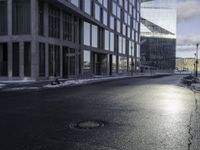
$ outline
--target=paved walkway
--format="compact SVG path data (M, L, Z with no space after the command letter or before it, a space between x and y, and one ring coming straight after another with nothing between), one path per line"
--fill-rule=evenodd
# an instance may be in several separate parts
M58 84L54 82L52 86L52 81L48 80L44 81L36 81L24 80L6 81L0 81L0 91L9 91L28 90L36 90L48 88L57 88L62 87L79 85L83 84L87 84L96 82L100 82L105 81L114 80L128 78L147 77L151 77L166 76L171 75L173 74L165 73L147 74L143 74L139 73L137 74L131 75L105 76L95 76L92 78L71 79L65 80L63 79L59 80L60 84Z

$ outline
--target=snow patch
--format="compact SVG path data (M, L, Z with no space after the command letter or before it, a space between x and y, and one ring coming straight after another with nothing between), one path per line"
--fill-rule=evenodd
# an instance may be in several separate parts
M104 81L113 79L117 79L131 77L129 76L124 76L122 77L110 77L98 78L88 79L84 79L72 80L66 81L62 83L55 85L54 85L49 84L42 87L46 88L55 88L73 85L78 85L90 83L98 81Z

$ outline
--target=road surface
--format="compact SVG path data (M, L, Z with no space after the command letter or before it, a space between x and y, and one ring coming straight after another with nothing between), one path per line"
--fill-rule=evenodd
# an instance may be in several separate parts
M198 139L193 135L194 127L198 129L197 125L192 122L198 116L195 116L197 101L194 92L184 87L176 86L181 77L180 75L171 76L156 78L145 77L129 79L124 79L71 87L33 91L0 92L0 150L142 150L169 149L184 150L197 148ZM104 122L104 126L92 129L79 129L73 128L75 124L81 121L91 121Z

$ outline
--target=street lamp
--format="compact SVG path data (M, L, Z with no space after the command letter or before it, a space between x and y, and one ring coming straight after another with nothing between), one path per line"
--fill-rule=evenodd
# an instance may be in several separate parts
M199 44L197 42L196 47L197 45L196 54L196 77L198 77L198 50Z

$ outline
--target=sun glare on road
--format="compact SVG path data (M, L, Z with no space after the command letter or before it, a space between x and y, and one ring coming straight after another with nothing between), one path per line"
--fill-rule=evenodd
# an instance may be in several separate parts
M182 100L183 98L184 97L175 90L178 90L172 87L169 88L165 88L165 92L166 93L162 94L162 98L163 102L162 100L163 109L164 111L169 113L173 113L173 114L181 112L184 108L184 105Z

